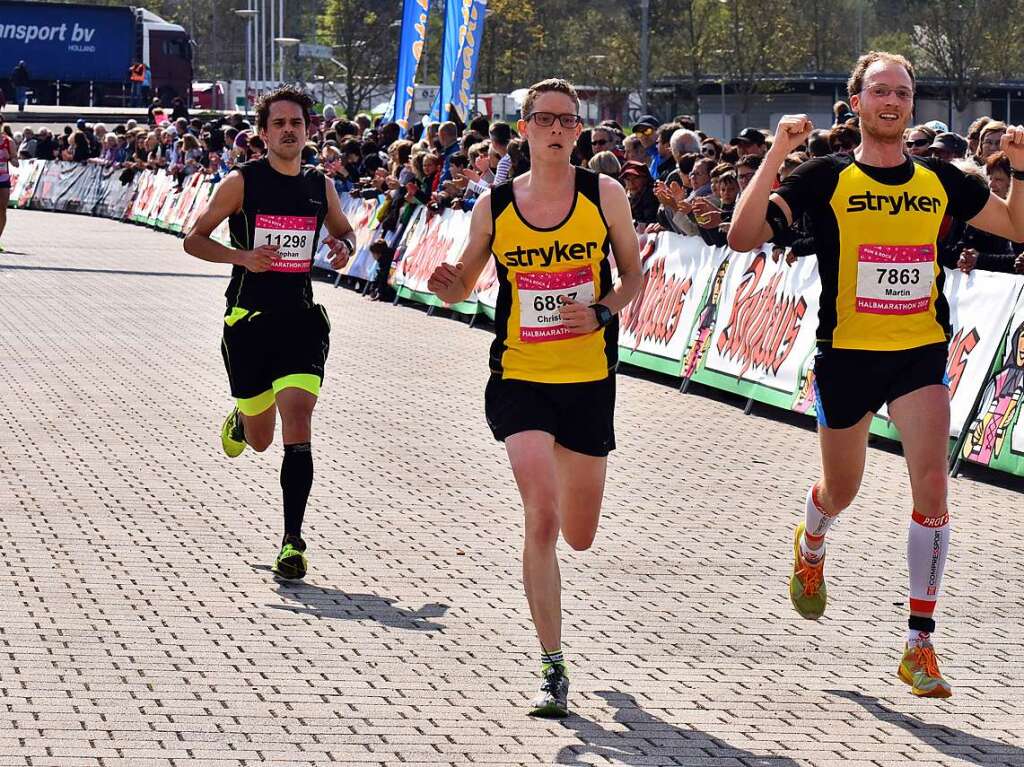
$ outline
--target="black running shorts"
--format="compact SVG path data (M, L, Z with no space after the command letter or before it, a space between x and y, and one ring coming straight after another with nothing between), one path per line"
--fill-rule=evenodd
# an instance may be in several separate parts
M944 342L901 351L870 351L828 348L817 351L814 366L814 384L818 423L829 428L843 429L854 426L868 413L877 412L881 407L904 395L929 385L949 385L946 369L948 349Z
M570 450L590 456L603 457L615 448L614 428L615 380L614 372L605 379L593 382L552 384L501 378L501 374L493 373L485 389L485 415L496 440L503 441L509 436L528 430L538 430L552 434L558 444Z
M225 317L221 349L233 396L242 401L264 396L290 384L308 390L315 395L319 393L319 383L323 380L328 353L330 324L325 309L318 304L308 308L289 312L262 313L233 309Z

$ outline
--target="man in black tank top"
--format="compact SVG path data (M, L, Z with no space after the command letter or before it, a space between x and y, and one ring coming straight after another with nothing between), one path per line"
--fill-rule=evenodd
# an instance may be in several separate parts
M267 157L237 167L218 187L209 204L183 242L187 253L207 261L233 264L223 328L222 353L236 405L221 428L222 449L230 457L237 457L247 445L262 453L273 442L277 411L281 414L284 455L281 471L284 513L284 537L273 571L283 578L303 578L307 570L306 547L300 529L312 483L311 420L324 374L329 345L329 322L325 308L314 302L310 271L321 227L327 227L331 266L342 268L354 250L354 238L332 182L316 169L301 165L301 153L306 141L311 101L304 93L285 87L265 95L257 107L257 128L268 149ZM211 240L211 233L228 218L232 248Z

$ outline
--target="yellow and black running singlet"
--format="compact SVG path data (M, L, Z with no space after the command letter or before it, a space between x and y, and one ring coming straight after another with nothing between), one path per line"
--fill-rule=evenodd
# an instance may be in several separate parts
M584 335L571 334L560 321L559 306L567 298L588 306L604 297L612 289L608 229L600 205L598 174L577 167L574 200L566 220L551 228L536 228L524 220L515 203L512 180L491 189L493 225L492 251L500 284L495 315L496 336L490 355L490 368L504 378L544 383L571 383L604 380L617 362L618 318L602 330Z
M950 163L930 158L909 158L900 166L885 168L862 165L849 156L833 155L807 161L786 178L775 192L788 203L795 221L807 214L817 249L821 294L817 338L819 347L885 351L903 350L946 341L950 334L948 305L942 292L944 272L938 262L938 240L944 217L967 221L979 213L990 195L983 182L969 177ZM769 206L769 223L778 230Z

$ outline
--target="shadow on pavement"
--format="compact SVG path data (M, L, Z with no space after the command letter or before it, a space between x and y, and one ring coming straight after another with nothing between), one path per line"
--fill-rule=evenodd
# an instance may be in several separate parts
M276 590L281 597L299 605L267 605L271 608L328 619L372 621L391 628L411 630L444 632L444 625L429 620L443 617L448 609L448 605L437 603L428 603L415 610L409 610L395 605L396 600L372 594L354 593L302 583L278 580Z
M606 758L616 763L638 767L658 763L663 759L679 764L695 764L720 760L724 763L741 763L747 767L798 767L798 763L788 757L759 755L733 746L703 731L676 726L644 711L632 695L611 691L601 691L596 693L616 710L614 720L627 728L627 732L611 731L597 723L574 714L561 721L562 726L573 731L584 746L566 746L561 749L555 759L556 764L585 765L581 757L590 754Z
M1024 749L998 741L973 735L944 725L930 724L915 716L896 711L882 704L877 698L849 690L825 690L830 694L850 700L860 705L878 720L891 723L909 732L924 743L942 753L970 763L987 767L998 765L1024 765Z

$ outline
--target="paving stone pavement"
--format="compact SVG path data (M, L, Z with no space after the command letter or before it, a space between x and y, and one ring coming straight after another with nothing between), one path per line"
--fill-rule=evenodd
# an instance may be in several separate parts
M900 455L872 448L862 494L830 538L830 610L820 623L801 622L788 604L789 539L818 460L814 432L761 409L746 417L734 401L630 375L619 376L618 436L600 534L591 552L561 551L574 716L562 723L530 720L522 710L536 686L536 648L519 582L520 510L502 448L489 437L481 412L489 332L413 308L369 303L351 291L316 284L333 322L332 351L315 425L316 478L306 523L313 570L304 585L276 584L268 571L279 533L279 447L231 461L219 453L218 428L231 403L218 349L225 269L188 258L175 237L112 221L12 210L0 260L0 524L5 568L0 580L0 765L472 765L878 765L1024 765L1020 627L1024 596L1020 483L973 475L951 483L955 536L939 616L939 652L957 695L947 702L917 701L895 677L905 623L908 484Z

